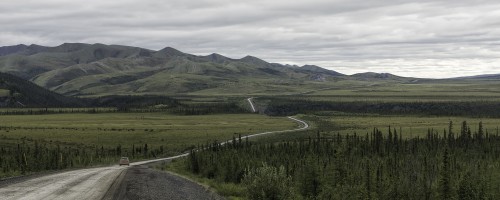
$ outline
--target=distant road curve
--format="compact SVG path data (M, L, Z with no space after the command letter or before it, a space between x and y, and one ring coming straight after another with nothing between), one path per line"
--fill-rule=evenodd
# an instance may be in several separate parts
M254 112L255 113L256 111L255 107L252 101L253 97L251 97L247 99L248 102L252 110L252 112Z
M300 124L300 128L288 130L274 131L272 131L260 133L244 136L242 136L242 139L254 137L269 134L278 133L293 132L305 130L309 128L309 124L306 122L302 120L298 119L294 117L289 116L287 118ZM228 143L226 142L222 143L220 144L223 144Z
M120 166L110 166L108 167L102 167L74 170L57 173L31 178L25 178L28 180L23 180L9 179L0 181L0 199L5 200L32 199L38 199L55 200L59 199L64 200L70 199L74 200L99 199L109 199L113 198L108 196L116 191L110 191L117 189L117 185L120 185L123 176L128 168ZM294 132L309 129L309 124L302 120L292 117L287 118L301 124L299 128L287 130L276 131L272 131L243 136L242 139L247 138L276 133ZM143 165L154 162L172 160L178 158L184 157L189 155L189 153L186 153L166 158L156 159L131 163L131 166ZM221 143L221 145L232 142L229 140Z

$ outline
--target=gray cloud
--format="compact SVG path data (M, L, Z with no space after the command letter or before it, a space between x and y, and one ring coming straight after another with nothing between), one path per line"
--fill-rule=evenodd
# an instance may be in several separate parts
M366 71L388 72L407 76L430 77L446 77L500 72L497 62L500 57L500 2L492 0L463 1L451 0L412 0L310 0L306 1L264 0L247 1L229 0L168 0L145 0L141 1L123 0L108 1L94 0L43 0L6 0L0 2L0 46L32 43L53 46L66 42L75 42L119 44L155 49L170 46L189 53L204 54L215 52L235 58L252 55L274 62L301 64L315 64L348 74Z

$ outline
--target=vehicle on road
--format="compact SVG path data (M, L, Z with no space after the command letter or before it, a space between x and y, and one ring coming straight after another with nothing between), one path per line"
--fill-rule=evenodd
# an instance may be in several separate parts
M129 166L130 165L130 161L129 161L128 157L122 157L119 162L120 167L121 165L125 165Z

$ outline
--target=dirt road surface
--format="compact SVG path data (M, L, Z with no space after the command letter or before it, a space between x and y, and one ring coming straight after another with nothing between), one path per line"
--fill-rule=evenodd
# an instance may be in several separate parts
M104 199L111 199L130 200L143 199L154 200L158 199L181 200L195 199L198 200L214 200L223 199L222 197L202 186L196 183L173 174L158 170L153 167L154 164L146 164L144 165L132 166L127 171L118 187L118 189L113 192L108 194Z
M119 175L125 171L126 167L113 166L111 167L107 167L84 169L70 171L34 178L0 188L0 199L10 200L31 199L65 199L63 200L70 199L101 199L108 191L111 186Z
M249 98L247 100L252 110L252 112L255 112L253 113L257 112L257 111L252 101L253 97Z

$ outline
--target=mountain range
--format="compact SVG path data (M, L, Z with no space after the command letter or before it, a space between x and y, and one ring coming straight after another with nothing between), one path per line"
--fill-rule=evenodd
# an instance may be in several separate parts
M0 72L8 73L30 81L40 86L61 94L75 96L127 95L134 94L158 94L162 95L185 94L262 94L281 92L294 91L293 87L316 88L328 82L333 82L341 80L363 80L368 81L372 79L406 80L411 78L399 77L391 74L365 73L348 76L335 71L312 65L299 66L270 63L256 57L248 56L238 59L229 58L215 53L204 56L188 54L169 47L157 51L136 47L116 45L72 43L66 43L55 47L49 47L37 45L21 45L0 47Z

